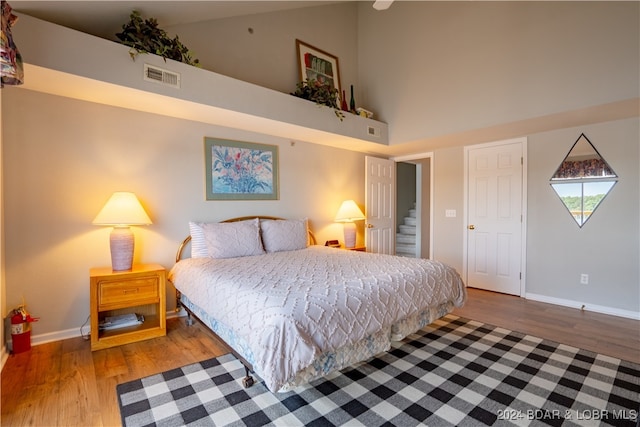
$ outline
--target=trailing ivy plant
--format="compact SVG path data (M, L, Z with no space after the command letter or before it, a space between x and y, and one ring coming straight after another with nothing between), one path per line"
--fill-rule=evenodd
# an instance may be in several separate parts
M339 91L334 87L314 79L309 79L309 80L298 82L296 85L296 91L290 94L314 102L317 104L331 107L338 118L342 121L345 117L343 112L339 108L338 104L339 96Z
M194 58L192 52L185 46L180 41L177 35L173 39L169 37L165 31L158 27L158 23L155 18L143 19L138 11L133 10L130 16L130 21L122 26L122 32L116 33L116 36L120 41L123 44L131 47L130 54L133 60L139 53L152 53L161 56L166 60L167 58L198 67L200 66L199 60Z

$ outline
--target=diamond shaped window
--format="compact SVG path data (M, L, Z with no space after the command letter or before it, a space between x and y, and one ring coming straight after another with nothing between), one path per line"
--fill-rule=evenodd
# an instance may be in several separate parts
M565 158L551 178L551 186L574 219L579 227L583 226L616 183L618 178L614 171L600 155L585 135L581 134Z

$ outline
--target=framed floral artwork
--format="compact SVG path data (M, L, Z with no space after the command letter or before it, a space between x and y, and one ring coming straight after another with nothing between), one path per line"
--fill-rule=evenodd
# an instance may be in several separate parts
M278 146L205 137L204 144L205 148L206 200L278 200Z
M300 77L300 81L316 80L322 84L326 84L338 90L338 93L341 93L338 58L324 51L314 47L296 39L296 43L298 60Z

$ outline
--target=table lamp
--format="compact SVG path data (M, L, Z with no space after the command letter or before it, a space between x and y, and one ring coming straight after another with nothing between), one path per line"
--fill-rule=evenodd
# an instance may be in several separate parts
M132 225L148 225L152 223L149 217L141 205L135 194L130 192L115 192L110 198L92 222L96 225L113 226L113 230L110 234L110 247L112 266L113 271L123 271L132 269L134 248L134 236L129 226Z
M343 222L344 238L346 248L354 248L356 243L356 227L353 221L366 219L363 213L357 205L354 200L345 200L342 204L335 218L335 222Z

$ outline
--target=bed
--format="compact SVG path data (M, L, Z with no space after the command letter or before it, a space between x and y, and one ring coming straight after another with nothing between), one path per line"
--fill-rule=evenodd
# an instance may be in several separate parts
M467 295L463 281L453 268L436 261L344 250L316 245L305 220L290 220L271 217L243 217L216 223L189 223L190 235L181 245L168 278L176 288L179 306L185 308L189 316L194 316L216 334L243 363L247 370L246 387L252 383L249 370L260 377L272 392L284 392L388 350L392 342L404 338L464 304ZM191 241L191 256L186 258L186 244Z

